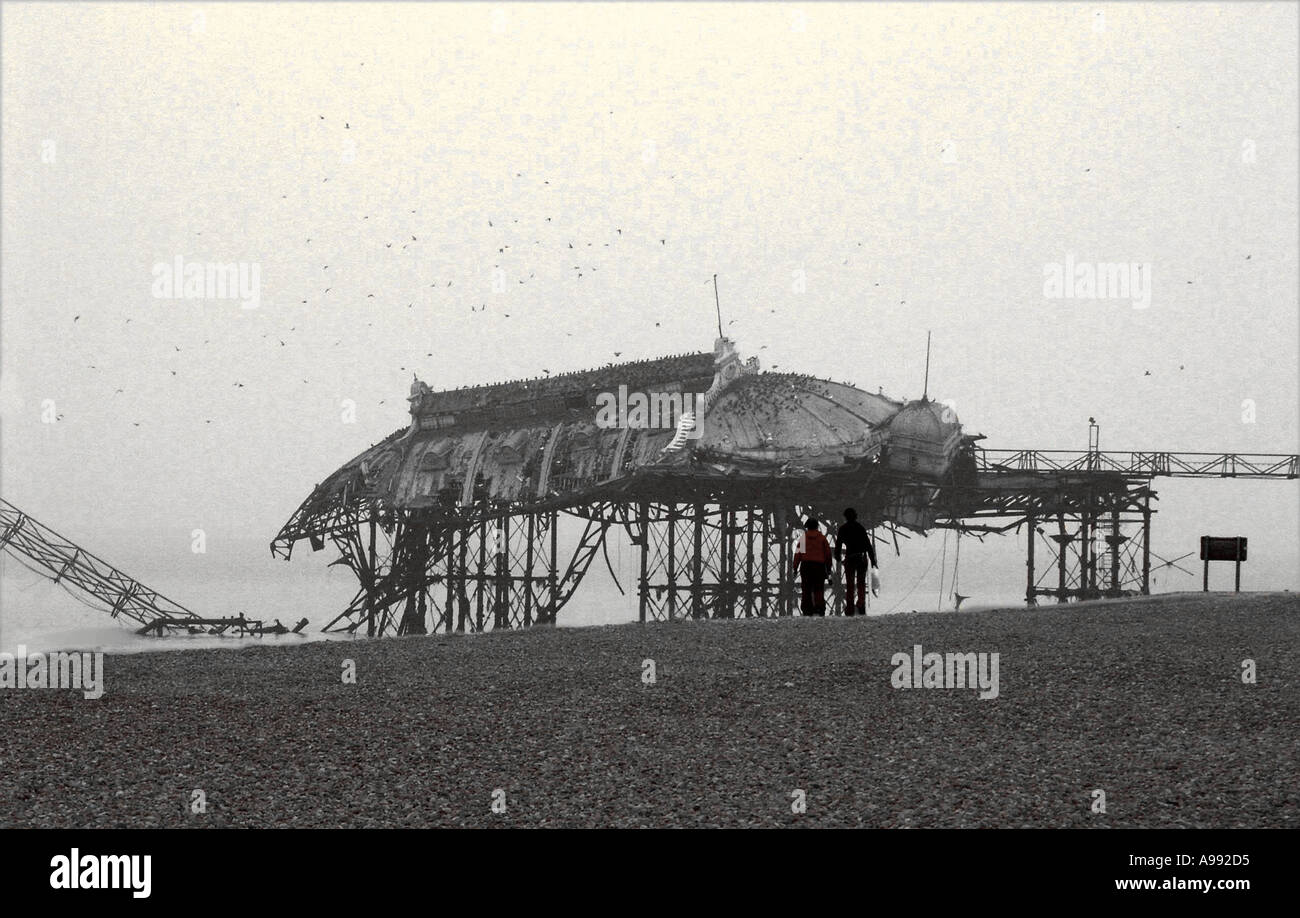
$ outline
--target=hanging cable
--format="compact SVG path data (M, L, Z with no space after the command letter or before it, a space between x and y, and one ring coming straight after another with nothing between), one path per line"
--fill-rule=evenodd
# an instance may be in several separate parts
M936 612L941 611L944 592L944 585L946 562L946 547L948 532L945 528L944 532L940 570L940 580Z
M961 531L957 530L955 542L955 550L954 569L951 587L952 596L956 602L956 597L960 596L959 591L959 574L960 552L960 545Z
M933 567L935 562L939 559L939 554L935 552L929 564L907 592L892 607L881 614L890 614L910 596L930 572Z
M602 537L600 546L608 570L613 580L621 595L627 595L621 585L620 579L618 575L615 571L608 554L607 545L608 540ZM621 542L619 546L620 571L622 567L621 558Z

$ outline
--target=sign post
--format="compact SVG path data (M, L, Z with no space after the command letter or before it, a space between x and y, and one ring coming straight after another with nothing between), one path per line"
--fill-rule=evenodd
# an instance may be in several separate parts
M1204 562L1203 577L1203 592L1208 592L1208 581L1209 561L1214 560L1225 560L1235 562L1235 579L1234 592L1240 592L1241 564L1247 560L1247 537L1218 537L1202 536L1200 542L1200 558Z

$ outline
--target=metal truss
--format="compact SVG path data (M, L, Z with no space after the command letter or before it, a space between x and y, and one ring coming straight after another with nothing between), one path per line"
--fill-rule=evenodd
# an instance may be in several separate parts
M1000 533L1025 528L1029 535L1026 558L1026 603L1032 606L1043 596L1063 602L1148 593L1150 581L1150 539L1152 502L1157 496L1147 482L1104 472L1093 476L1057 473L1050 475L1050 486L1037 488L984 486L954 489L944 497L947 510L935 525L967 532Z
M1148 452L1028 450L993 450L975 447L976 470L983 473L1016 472L1110 472L1142 478L1165 477L1206 478L1286 479L1300 478L1297 455L1188 452Z
M645 501L620 507L631 543L639 549L638 604L640 622L686 619L787 616L791 614L794 577L791 562L791 521L797 519L797 514L770 506L752 505L652 503Z
M145 626L156 626L161 634L164 627L155 625L160 621L168 622L167 627L198 626L209 622L178 603L153 590L25 514L8 501L0 499L0 547L24 565L66 587L78 600L91 607L106 612L113 618L125 617Z
M942 482L917 482L886 473L872 463L808 479L717 474L705 463L684 476L678 467L648 468L638 474L539 500L440 505L418 510L395 510L360 492L326 505L305 501L274 541L271 550L287 558L295 542L306 537L317 550L329 539L360 583L352 603L324 629L380 635L511 629L552 622L579 586L611 527L622 528L639 554L637 592L640 621L793 615L797 576L791 563L794 540L806 515L836 520L843 505L854 505L868 527L951 528L974 533L1001 533L1027 528L1026 602L1034 606L1043 598L1064 602L1149 592L1153 477L1296 478L1296 456L1250 454L995 450L973 447ZM562 571L556 533L560 513L584 521L582 537ZM841 613L842 595L832 585L827 613Z
M517 513L508 505L480 506L460 515L404 513L373 519L331 537L341 556L336 562L352 569L361 587L348 607L323 629L353 633L363 628L367 636L498 630L554 623L559 610L573 597L613 522L592 508L581 537L563 569L558 537L559 510Z

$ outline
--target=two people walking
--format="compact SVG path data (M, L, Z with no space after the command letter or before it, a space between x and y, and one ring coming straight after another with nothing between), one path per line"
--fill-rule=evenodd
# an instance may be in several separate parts
M833 574L832 563L838 564L845 577L845 615L866 615L866 586L869 573L877 567L877 560L873 542L868 532L857 520L857 513L852 507L844 511L845 523L838 528L833 552L827 539L820 531L819 520L809 517L793 559L801 580L801 610L804 615L825 616L825 583ZM878 589L878 581L872 578L873 593Z

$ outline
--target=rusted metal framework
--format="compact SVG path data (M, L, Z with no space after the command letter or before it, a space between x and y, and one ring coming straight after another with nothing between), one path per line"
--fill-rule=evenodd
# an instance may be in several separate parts
M1146 452L1081 452L985 449L964 432L951 410L924 398L907 404L811 376L761 373L754 359L742 362L729 339L719 338L713 351L538 379L434 393L416 379L411 388L411 424L344 465L311 493L272 542L272 552L287 558L301 539L320 551L330 541L359 582L354 600L326 628L373 635L506 629L554 622L600 552L610 568L606 539L613 530L625 532L636 553L637 616L642 621L791 615L794 603L793 543L804 517L853 505L868 528L922 532L945 527L978 534L1029 528L1025 599L1075 600L1149 591L1152 479L1158 477L1296 478L1296 456ZM664 424L640 424L622 408L641 394L644 406L675 398L691 409ZM569 517L584 527L574 545L559 537L560 521ZM599 422L615 391L620 405L617 424ZM828 611L839 612L840 597L833 592Z
M1026 572L1026 603L1035 606L1042 597L1064 602L1149 593L1151 569L1151 526L1157 494L1151 486L1155 478L1235 478L1251 480L1294 480L1299 476L1296 455L1187 452L991 450L972 445L970 455L975 479L952 483L942 497L944 508L937 526L979 532L1027 531Z
M612 531L624 531L637 553L636 597L640 621L792 615L797 576L791 564L794 540L808 515L830 520L851 504L869 529L923 532L940 527L980 534L1027 530L1026 602L1064 602L1149 592L1154 478L1297 479L1296 455L1100 451L1093 424L1087 451L988 450L963 432L952 410L926 399L905 403L805 375L763 373L724 336L710 353L687 354L553 377L438 392L415 380L410 391L411 423L347 463L312 491L272 540L272 553L288 559L300 540L317 552L331 544L359 584L355 597L324 629L375 636L512 629L554 623L600 553L614 578L606 541ZM147 587L0 500L0 548L93 606L140 623L143 632L284 633L289 629L243 618L205 619ZM575 542L560 535L565 518L581 527ZM833 589L827 611L838 614L842 598Z
M507 629L551 623L585 576L610 524L594 512L566 563L559 547L559 510L514 512L507 506L487 504L454 514L404 512L362 521L352 528L334 530L331 536L342 557L334 564L344 564L357 573L360 587L352 603L323 630L375 635Z
M857 502L866 518L888 525L910 513L923 523L930 491L909 492L918 479L948 465L961 441L958 425L930 401L907 405L832 382L794 374L762 374L723 337L714 350L536 380L434 393L416 379L411 388L411 424L358 456L315 488L272 542L272 553L288 558L299 540L319 551L330 543L359 582L354 599L325 629L370 635L489 630L553 623L593 563L613 529L623 531L641 552L636 591L642 620L789 614L792 583L789 536L809 506L833 493ZM676 401L678 413L639 424L635 414L638 396L644 409ZM559 535L561 519L574 519L583 528L574 545ZM620 407L613 424L600 416L616 390ZM907 470L900 475L886 459L887 441Z
M107 613L113 619L125 618L140 624L137 634L164 636L176 633L251 636L298 633L309 623L303 618L291 629L277 621L272 624L240 615L213 618L201 616L143 584L23 512L6 500L0 499L0 548L23 566L63 586L75 599L90 608Z
M974 452L977 471L984 473L1023 472L1067 472L1110 473L1146 479L1158 477L1267 479L1297 479L1297 455L1188 452L1143 452L1039 450L991 450L977 447Z
M766 505L694 504L663 503L646 500L622 508L626 515L625 528L638 556L637 590L640 622L711 618L790 616L793 575L789 558L789 513Z
M1021 529L1028 533L1026 556L1026 603L1035 606L1041 596L1063 602L1149 593L1151 563L1150 545L1152 502L1157 498L1148 481L1107 472L1091 473L1047 471L1032 480L999 481L999 474L982 475L977 486L956 489L944 496L951 510L935 525L967 532L998 533Z
M798 575L792 563L795 540L807 516L827 518L811 503L763 503L750 500L684 503L644 500L618 508L630 542L636 551L638 614L640 622L681 620L786 617L797 613ZM841 614L843 595L831 588L827 606L828 614Z
M23 565L63 586L82 603L106 613L115 619L123 617L146 627L155 627L160 635L165 629L197 627L203 623L200 617L185 607L148 587L24 513L10 502L0 499L0 547ZM160 620L168 624L157 625Z

